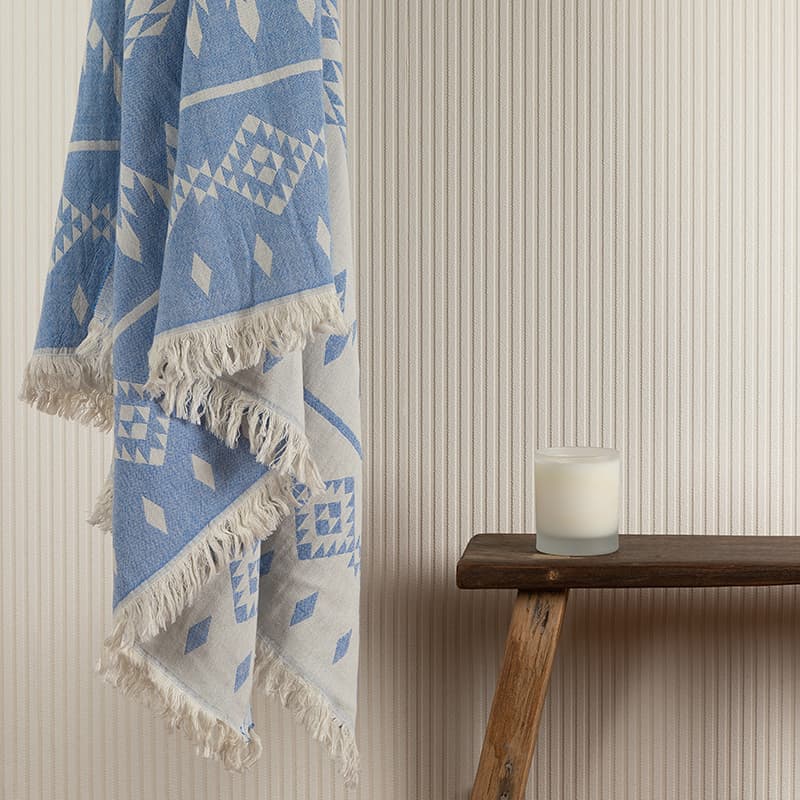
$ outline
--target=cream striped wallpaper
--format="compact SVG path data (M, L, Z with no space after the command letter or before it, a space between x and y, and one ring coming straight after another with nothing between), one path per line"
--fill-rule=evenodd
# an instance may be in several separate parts
M111 447L100 435L29 412L14 397L34 335L88 15L88 0L3 0L0 29L0 373L2 377L0 471L0 715L2 800L303 800L431 800L466 798L475 767L509 610L509 595L459 593L453 584L456 559L473 531L532 529L532 450L546 444L599 444L621 447L626 459L625 528L632 531L786 534L798 531L799 375L800 14L795 0L348 0L345 6L351 150L360 292L368 504L365 516L360 738L365 771L359 792L346 793L323 754L284 714L260 700L255 713L268 751L250 776L231 776L200 760L159 721L102 685L91 673L100 641L110 622L110 543L83 522L104 475ZM543 722L528 796L543 800L800 799L800 593L788 588L758 590L575 592Z

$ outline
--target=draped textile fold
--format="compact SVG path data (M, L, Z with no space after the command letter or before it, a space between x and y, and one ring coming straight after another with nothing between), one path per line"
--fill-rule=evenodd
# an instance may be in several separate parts
M114 624L102 650L99 669L109 682L149 703L196 743L199 751L236 770L253 764L262 748L250 714L253 688L274 695L329 749L347 783L358 779L358 756L355 739L362 483L354 272L351 251L340 20L336 0L94 0L39 329L20 395L36 408L113 432L113 461L90 521L114 536Z

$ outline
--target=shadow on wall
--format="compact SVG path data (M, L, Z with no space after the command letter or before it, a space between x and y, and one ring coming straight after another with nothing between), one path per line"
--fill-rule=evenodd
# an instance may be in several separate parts
M767 762L760 759L779 757L782 745L780 726L766 724L758 710L782 701L796 715L796 672L800 659L800 589L791 586L762 588L610 590L579 590L571 595L531 776L538 797L611 797L626 780L640 796L715 796L730 780L742 787L767 781ZM752 752L740 751L750 741ZM549 795L549 787L561 787Z
M433 554L415 569L413 564L380 575L375 568L364 573L363 602L371 608L370 614L364 614L360 684L363 707L372 701L384 703L378 737L362 744L364 769L381 773L369 776L366 784L376 791L385 784L396 788L399 796L426 798L467 798L477 762L483 731L499 667L513 593L509 592L469 592L456 589L454 563L437 563ZM390 563L375 553L373 563ZM395 554L392 563L402 562ZM380 627L368 627L374 620Z
M640 792L674 781L676 791L697 782L703 787L724 786L725 771L742 768L728 761L736 742L765 741L760 747L772 746L755 708L775 701L782 677L800 664L800 592L794 586L758 589L580 590L572 592L530 779L534 798L605 797L628 775ZM381 742L364 744L384 757L365 761L389 770L392 780L418 798L468 798L500 663L513 592L460 590L455 587L455 564L436 565L433 558L423 566L372 578L365 590L365 602L378 604L380 611L372 619L384 620L385 630L365 630L362 688L374 697L371 688L381 680L392 705L382 717L390 721L380 732ZM660 720L658 741L642 738L642 732L654 729L648 718ZM386 635L393 620L396 638ZM394 763L388 765L384 754L391 753Z

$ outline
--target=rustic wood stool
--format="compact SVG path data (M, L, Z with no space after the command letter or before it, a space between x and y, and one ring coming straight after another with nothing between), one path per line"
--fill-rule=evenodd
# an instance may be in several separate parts
M570 588L713 587L800 584L800 536L622 535L619 552L604 556L568 557L537 554L534 534L480 534L471 539L457 565L457 585L463 589L517 589L502 665L471 796L472 800L519 800L523 798L550 676Z

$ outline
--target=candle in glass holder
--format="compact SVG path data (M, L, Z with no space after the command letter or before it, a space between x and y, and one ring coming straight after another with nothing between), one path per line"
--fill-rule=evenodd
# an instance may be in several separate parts
M619 451L603 448L575 447L571 448L550 448L537 451L535 455L535 484L536 548L539 552L558 555L600 555L614 552L618 549L621 467Z

